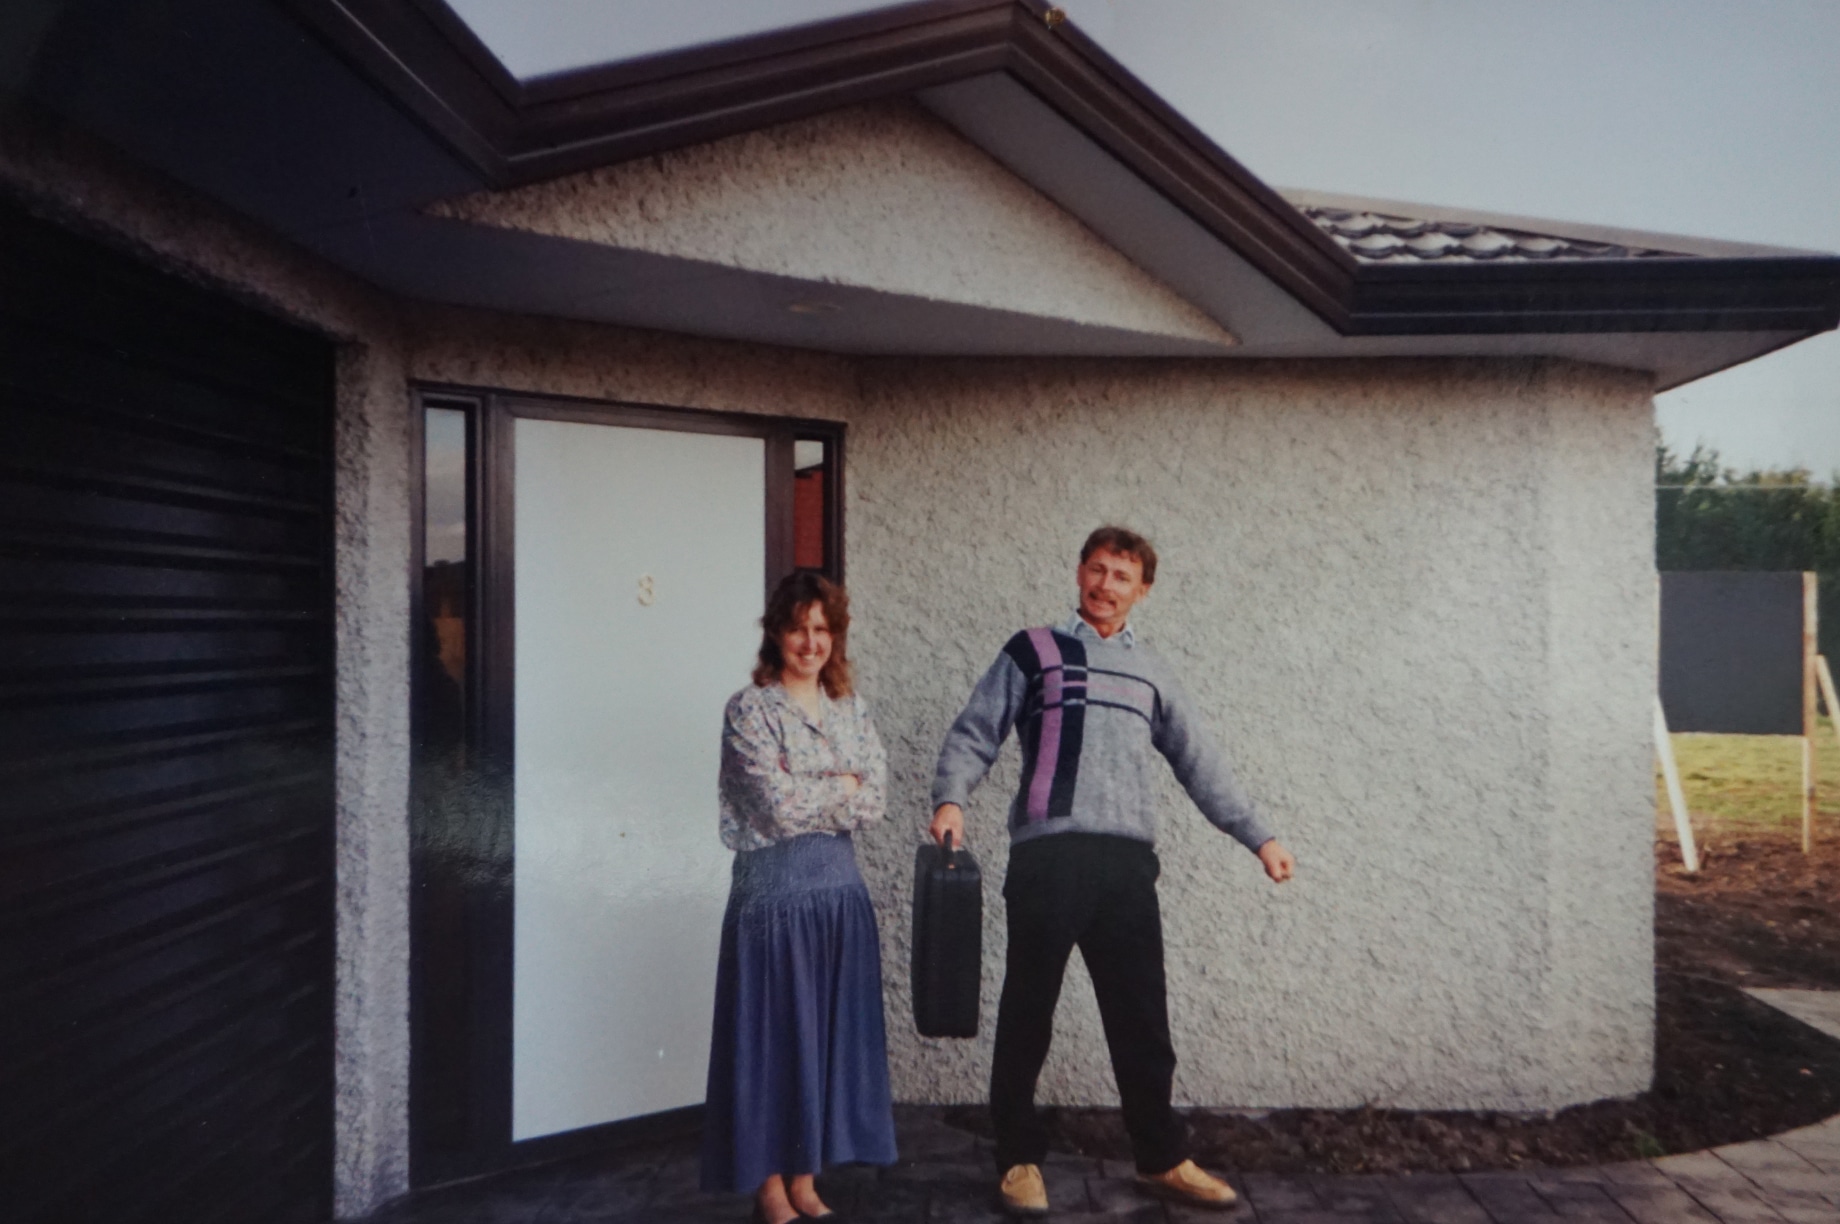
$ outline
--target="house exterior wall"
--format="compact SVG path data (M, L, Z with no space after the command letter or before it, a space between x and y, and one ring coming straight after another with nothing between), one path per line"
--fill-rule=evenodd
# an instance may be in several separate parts
M902 1100L981 1101L1003 956L1003 813L1018 773L1013 743L971 804L967 838L988 872L984 1030L977 1042L921 1041L905 1021L911 847L925 818L937 744L969 689L1013 630L1066 616L1080 540L1098 523L1118 520L1149 533L1163 554L1156 590L1135 620L1176 664L1299 864L1297 880L1274 889L1241 847L1213 831L1168 781L1159 853L1180 1100L1200 1105L1543 1109L1645 1089L1651 1072L1651 751L1655 618L1650 493L1652 411L1645 379L1589 367L1510 363L889 363L865 366L862 407L852 420L848 516L856 659L893 759L892 826L859 842L882 917L895 1091ZM1076 966L1062 999L1042 1097L1067 1104L1116 1100L1088 979Z
M1222 326L1122 255L1090 229L913 102L898 100L854 107L528 186L440 201L426 211L442 218L829 284L860 287L1135 332L1227 345L1234 342Z
M849 421L846 533L860 672L895 763L892 821L859 842L881 920L896 1093L909 1102L982 1100L1003 950L1001 810L1017 774L1013 747L976 797L970 829L989 878L985 1034L978 1042L923 1042L912 1036L906 978L910 864L939 737L1009 631L1065 615L1078 542L1098 522L1118 518L1150 533L1167 559L1142 630L1176 661L1300 863L1299 879L1279 890L1167 787L1161 857L1180 1099L1194 1103L1544 1108L1645 1087L1651 1058L1648 704L1655 688L1649 396L1643 377L1557 363L854 362L815 354L415 305L392 300L69 133L9 117L0 123L0 186L47 214L334 339L340 346L336 448L338 493L338 1213L359 1215L407 1186L408 721L411 379ZM1070 1104L1114 1099L1088 985L1073 968L1043 1095Z

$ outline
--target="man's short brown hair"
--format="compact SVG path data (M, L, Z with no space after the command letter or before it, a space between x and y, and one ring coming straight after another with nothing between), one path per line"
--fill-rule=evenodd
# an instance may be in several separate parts
M1099 527L1088 536L1080 552L1080 561L1083 565L1094 552L1102 549L1139 560L1142 570L1142 580L1147 585L1153 584L1157 565L1157 553L1148 539L1132 530L1118 526L1108 525Z

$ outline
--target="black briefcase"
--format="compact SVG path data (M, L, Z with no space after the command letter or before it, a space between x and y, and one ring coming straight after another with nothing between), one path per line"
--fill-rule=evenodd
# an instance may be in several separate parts
M982 891L980 870L970 852L952 847L949 834L946 846L930 844L919 847L916 856L913 919L911 980L915 1025L922 1036L971 1038L977 1035L981 978Z

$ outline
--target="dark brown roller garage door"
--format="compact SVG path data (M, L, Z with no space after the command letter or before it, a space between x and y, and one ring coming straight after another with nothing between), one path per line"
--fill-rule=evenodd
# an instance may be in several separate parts
M330 348L324 343L0 206L0 894L0 1216L10 1221L324 1220L330 1213L333 999Z

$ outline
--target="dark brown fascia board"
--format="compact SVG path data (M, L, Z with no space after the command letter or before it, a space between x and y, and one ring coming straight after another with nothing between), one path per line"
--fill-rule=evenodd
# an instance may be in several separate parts
M1358 335L1684 331L1826 331L1840 325L1840 256L1784 257L1691 257L1537 263L1436 265L1378 264L1361 267L1351 313Z
M1003 68L1014 0L930 0L772 33L521 82L510 76L441 0L279 0L499 189L520 185L754 129Z
M1361 264L1070 23L1057 20L1044 0L930 0L520 83L512 77L440 0L280 0L499 189L545 179L1003 70L1344 335L1731 330L1828 330L1840 323L1840 257L1650 259L1538 264Z

